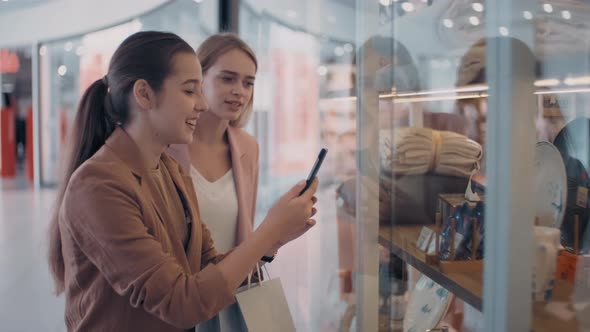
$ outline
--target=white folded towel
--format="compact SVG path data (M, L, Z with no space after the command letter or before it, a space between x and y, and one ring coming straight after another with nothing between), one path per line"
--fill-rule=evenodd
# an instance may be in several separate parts
M396 128L392 130L380 130L381 168L388 173L416 175L431 172L443 175L448 175L464 177L470 177L474 169L479 169L479 164L484 153L480 144L462 135L448 131L438 131L426 128Z

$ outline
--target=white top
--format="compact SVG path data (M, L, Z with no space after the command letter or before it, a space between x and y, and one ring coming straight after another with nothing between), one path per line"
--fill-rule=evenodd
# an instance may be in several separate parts
M211 233L215 247L219 253L224 253L234 248L236 244L237 232L238 203L236 190L232 171L231 169L224 175L214 182L210 182L201 175L195 167L191 165L191 175L194 187L197 194L198 205L202 222L207 226Z
M195 167L191 165L191 176L196 193L201 220L208 228L214 241L214 246L219 253L224 253L235 247L237 236L238 204L237 196L233 174L231 169L224 175L214 182L210 182L201 175ZM224 309L220 314L207 321L200 324L196 327L196 332L231 332L246 331L239 308L236 304L232 304Z

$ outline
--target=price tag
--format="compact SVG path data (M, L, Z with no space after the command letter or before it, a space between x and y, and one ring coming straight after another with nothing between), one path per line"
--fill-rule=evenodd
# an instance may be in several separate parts
M433 231L429 228L425 226L423 226L418 239L416 245L420 250L425 251L427 250L430 244L432 237Z
M429 246L428 249L427 253L430 254L436 254L436 237L434 236L433 235ZM442 240L442 239L441 235L438 236L439 240L439 246Z

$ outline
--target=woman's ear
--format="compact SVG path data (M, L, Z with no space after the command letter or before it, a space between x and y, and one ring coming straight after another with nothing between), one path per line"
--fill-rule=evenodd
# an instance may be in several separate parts
M135 101L140 108L144 110L150 110L156 106L155 94L153 90L147 81L143 79L139 79L133 84L132 94Z

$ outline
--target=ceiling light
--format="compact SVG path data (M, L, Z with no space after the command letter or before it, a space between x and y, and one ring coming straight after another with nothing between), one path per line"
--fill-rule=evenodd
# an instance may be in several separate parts
M454 26L454 22L450 19L444 19L443 21L443 25L447 28L452 28Z
M533 18L533 14L529 11L523 11L523 17L527 20L532 20Z
M403 10L407 12L411 12L414 11L415 8L413 4L409 2L404 2L401 6Z
M61 65L59 66L57 71L60 76L65 76L67 72L67 67L65 65Z
M547 3L543 5L543 8L546 13L552 13L553 11L553 6L551 4Z
M481 3L477 2L474 2L472 5L473 10L477 12L483 12L484 8L484 7Z
M539 87L545 87L556 86L560 84L560 80L556 79L544 79L540 80L536 80L534 83L534 86Z
M569 77L564 80L564 83L569 86L576 85L590 85L590 76L582 76L578 77Z
M565 89L557 90L541 91L537 91L533 93L537 95L555 94L559 94L578 93L589 93L590 89L588 88L583 88L579 89Z
M475 16L471 16L469 19L469 21L473 26L477 26L481 23L480 22L479 18Z

